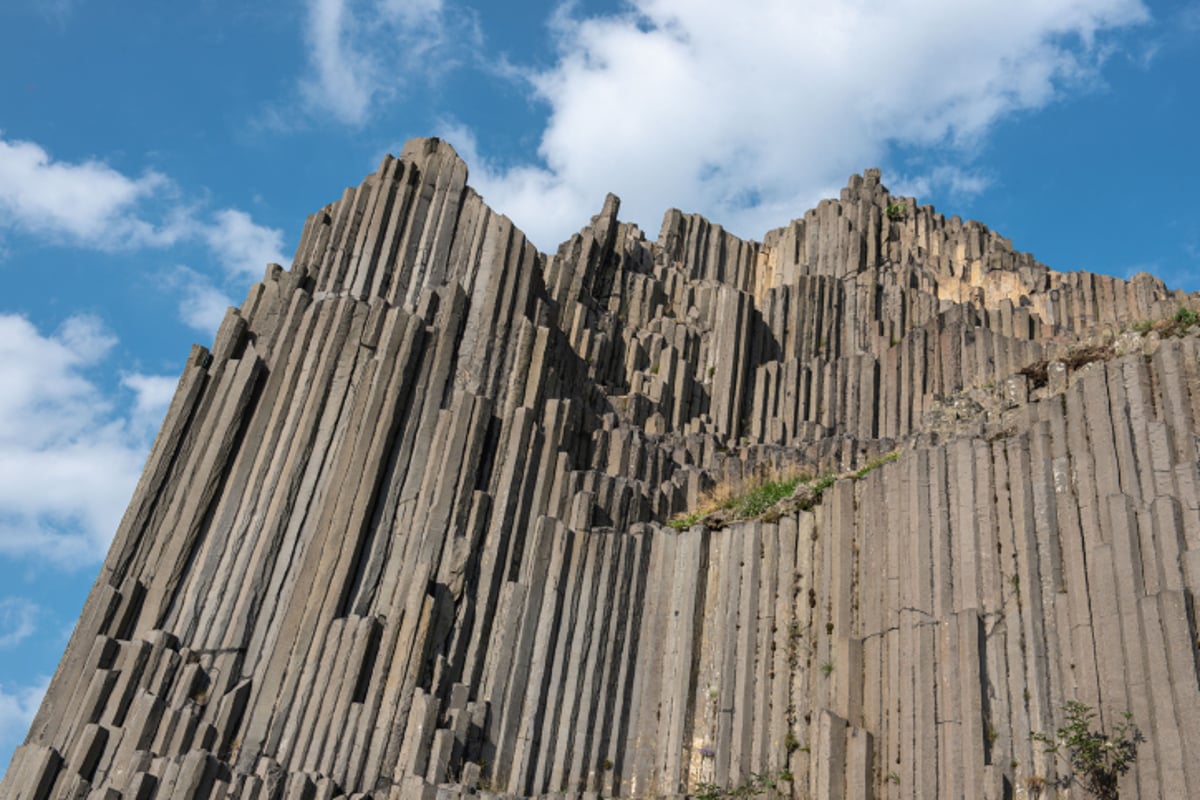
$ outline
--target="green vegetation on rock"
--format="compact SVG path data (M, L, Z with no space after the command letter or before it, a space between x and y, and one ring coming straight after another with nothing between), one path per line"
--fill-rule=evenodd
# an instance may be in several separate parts
M696 510L673 517L665 524L678 530L685 530L704 521L741 521L763 517L778 510L782 513L792 510L807 510L820 501L823 492L842 478L861 479L874 470L898 458L901 452L897 450L872 460L857 470L845 473L828 472L815 479L798 470L766 473L747 482L719 484L707 493Z
M1031 735L1033 739L1046 745L1046 752L1064 756L1070 763L1073 773L1070 779L1092 795L1103 800L1115 800L1119 797L1118 784L1120 777L1129 771L1137 758L1137 745L1145 739L1128 711L1122 715L1122 721L1112 725L1111 732L1093 731L1091 725L1097 714L1091 707L1078 701L1070 701L1062 707L1067 721L1052 735L1036 732Z

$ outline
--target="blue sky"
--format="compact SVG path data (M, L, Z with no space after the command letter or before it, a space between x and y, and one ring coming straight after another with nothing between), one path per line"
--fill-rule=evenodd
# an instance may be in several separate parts
M0 5L0 425L0 763L22 738L121 515L192 341L208 344L227 303L239 303L269 261L288 262L306 215L337 198L412 135L444 135L467 157L474 186L548 251L599 210L607 190L623 197L622 215L654 236L666 208L700 211L749 239L788 222L867 166L882 166L886 185L949 213L980 219L1052 267L1128 275L1148 269L1175 287L1200 290L1200 221L1196 135L1200 125L1200 3L1121 0L848 0L844 2L669 0L477 3L454 0L198 0L185 4L83 0L8 0Z

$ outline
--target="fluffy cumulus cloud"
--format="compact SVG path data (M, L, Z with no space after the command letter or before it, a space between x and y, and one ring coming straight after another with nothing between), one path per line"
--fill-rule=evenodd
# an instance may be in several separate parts
M226 207L207 214L177 201L178 190L169 178L152 170L139 177L131 177L96 159L76 162L57 159L35 142L4 139L0 131L0 230L6 229L64 244L106 250L170 246L181 242L198 241L206 245L228 275L259 277L268 261L282 262L282 231L257 224L246 212Z
M282 251L283 231L256 223L248 213L234 208L207 210L178 202L179 189L164 175L154 172L133 178L97 160L73 162L55 158L35 142L3 139L0 133L0 235L6 230L54 244L109 251L154 248L162 249L181 244L198 243L206 247L215 268L212 277L188 269L188 281L166 282L167 287L181 291L181 319L192 327L211 333L229 305L226 289L240 288L261 277L267 263L288 263Z
M206 243L218 257L227 273L231 276L260 280L268 263L288 264L282 252L283 240L282 231L256 224L247 213L233 209L223 209L214 214L214 223L205 228L203 234Z
M165 378L129 374L123 378L129 399L107 395L86 373L103 362L117 342L98 319L84 316L71 317L56 331L46 336L24 317L4 313L0 318L0 462L0 554L11 557L32 557L70 567L94 563L104 554L138 478L150 442L169 397Z
M134 396L129 417L137 432L153 435L160 425L178 385L178 379L172 376L160 376L132 373L121 376L121 385L132 392Z
M165 286L179 296L178 308L180 321L194 330L207 335L215 334L229 307L235 304L233 298L207 275L185 266L181 265L165 274L162 279Z
M55 160L40 146L34 142L0 139L0 209L6 219L0 225L103 249L171 243L178 234L169 226L158 226L142 217L142 205L164 189L170 183L160 174L150 171L140 177L129 177L99 161L89 160L74 163Z
M214 213L212 222L197 226L198 233L221 267L221 274L216 276L185 266L179 266L167 273L163 284L177 293L180 320L192 329L208 335L214 334L224 317L228 307L235 304L231 294L244 289L250 282L261 279L268 263L287 264L291 262L282 253L283 235L281 230L258 225L247 213L234 209L223 209Z
M1140 0L852 0L836 3L746 0L734 8L719 0L630 0L621 12L581 18L566 10L553 24L560 55L552 68L524 75L534 94L550 108L539 146L540 163L500 169L479 158L471 133L451 122L443 132L473 160L472 181L495 207L512 216L542 248L551 247L598 209L607 190L623 197L623 215L655 231L664 209L675 205L712 215L741 234L755 237L797 215L815 200L842 186L848 174L886 161L892 145L941 146L948 162L907 180L916 187L945 182L962 191L978 190L982 178L961 169L972 146L1005 114L1045 106L1067 89L1093 80L1108 48L1106 36L1149 17Z
M341 123L362 124L373 100L392 91L401 75L409 71L422 57L440 46L446 39L442 0L309 0L306 35L310 56L309 74L301 84L301 92L311 110L333 114Z

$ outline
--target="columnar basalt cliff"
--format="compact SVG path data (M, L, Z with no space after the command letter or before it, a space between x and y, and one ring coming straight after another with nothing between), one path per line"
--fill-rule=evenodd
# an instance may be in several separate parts
M1143 274L1130 280L1050 270L989 229L888 194L875 169L760 243L742 240L698 216L669 211L656 243L619 218L616 198L552 256L544 256L467 185L467 167L446 143L421 139L308 221L290 270L272 264L240 309L230 309L211 350L194 348L141 480L39 713L0 786L3 798L383 798L675 796L771 775L777 793L799 798L1050 797L1066 766L1030 737L1060 725L1065 701L1084 701L1107 727L1128 709L1147 737L1122 796L1200 797L1200 761L1185 750L1200 739L1200 656L1195 599L1200 590L1200 343L1187 323L1200 301ZM720 513L671 527L716 485L750 481L769 470L841 475L817 495L787 499L749 519Z

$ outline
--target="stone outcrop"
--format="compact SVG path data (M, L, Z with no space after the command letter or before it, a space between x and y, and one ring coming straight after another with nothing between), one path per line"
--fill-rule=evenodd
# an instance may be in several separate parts
M39 713L0 786L3 798L384 798L677 796L769 776L778 794L812 798L1033 797L1067 775L1030 735L1057 727L1066 700L1086 702L1107 726L1128 709L1147 737L1123 793L1147 798L1200 796L1200 760L1186 757L1186 741L1200 741L1200 654L1195 599L1200 590L1200 340L1147 329L1200 301L1143 274L1131 280L1049 270L985 227L888 194L875 169L762 242L743 241L698 216L669 211L656 242L619 219L617 198L549 257L467 186L467 167L445 142L418 140L308 220L290 270L272 264L240 309L230 309L211 349L194 347L142 477ZM845 474L898 449L895 461L833 482L814 504L719 526L667 527L716 484L746 481L770 467Z

